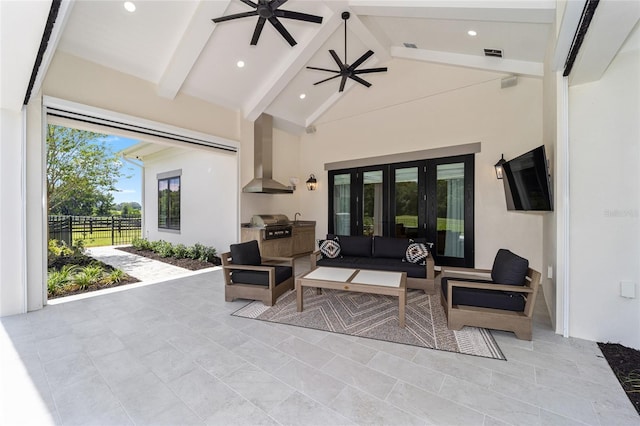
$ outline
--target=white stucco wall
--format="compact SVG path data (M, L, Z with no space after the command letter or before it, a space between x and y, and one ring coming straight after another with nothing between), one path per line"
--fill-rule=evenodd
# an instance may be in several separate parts
M625 52L618 54L601 79L595 82L571 87L569 92L570 180L571 219L570 293L569 321L570 335L597 341L612 341L640 349L640 233L640 78L640 46L628 46ZM631 281L635 285L636 299L628 299L620 296L620 281Z
M204 149L190 149L172 148L155 156L145 157L144 209L145 225L143 235L152 241L161 240L188 245L192 245L198 242L216 248L219 254L227 250L230 244L236 242L238 224L237 219L238 189L237 154ZM158 229L158 206L157 175L181 169L181 209L180 232Z
M503 152L506 160L513 158L542 144L542 79L519 77L517 86L504 89L500 89L500 74L443 66L412 64L411 68L404 61L394 60L389 65L390 72L370 89L356 87L333 109L318 121L316 134L303 135L300 148L301 156L300 169L315 173L319 181L319 191L302 193L300 206L303 215L318 221L317 238L322 237L327 232L328 174L324 169L324 163L479 142L483 151L475 155L475 262L477 267L490 268L498 248L507 248L529 259L531 266L540 271L542 263L542 213L507 212L502 182L496 179L494 165ZM427 92L427 85L420 85L421 78L436 82L441 92L433 93Z

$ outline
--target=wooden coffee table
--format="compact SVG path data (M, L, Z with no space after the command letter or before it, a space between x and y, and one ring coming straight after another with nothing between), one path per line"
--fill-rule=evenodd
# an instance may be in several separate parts
M304 287L314 287L320 289L324 288L329 289L395 296L399 298L399 326L405 328L406 282L406 272L395 272L327 267L321 266L307 273L296 279L295 284L297 299L297 312L303 312L303 293Z

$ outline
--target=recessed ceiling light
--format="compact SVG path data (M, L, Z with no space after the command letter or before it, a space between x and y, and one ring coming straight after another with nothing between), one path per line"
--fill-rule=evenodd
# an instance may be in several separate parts
M469 30L467 33L468 35L473 37L477 36L477 32L474 30Z
M306 98L306 94L304 93L300 94L299 97L300 99L304 99Z
M127 11L132 13L133 12L136 10L136 7L134 3L130 1L126 1L125 3L124 1L124 7Z
M239 60L236 65L237 65L238 68L243 68L245 66L245 62L241 60Z

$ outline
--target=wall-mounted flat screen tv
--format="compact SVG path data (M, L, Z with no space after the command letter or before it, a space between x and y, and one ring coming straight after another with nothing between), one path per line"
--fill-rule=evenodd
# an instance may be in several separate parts
M503 180L508 210L535 211L552 211L553 207L548 168L544 145L528 152L507 162L503 165Z

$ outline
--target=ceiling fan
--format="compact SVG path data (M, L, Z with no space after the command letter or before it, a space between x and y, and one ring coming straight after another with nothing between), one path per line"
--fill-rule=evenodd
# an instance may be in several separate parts
M256 10L220 17L211 20L215 23L219 23L235 19L254 16L259 16L250 44L257 45L260 36L267 19L274 27L287 41L292 47L298 43L285 28L278 18L284 18L316 23L321 24L323 19L321 16L312 15L298 12L278 9L288 0L258 0L258 3L248 0L239 0Z
M314 70L336 73L336 75L314 83L314 86L336 78L341 77L339 92L343 92L347 79L347 77L367 87L371 87L371 83L370 83L358 76L358 74L381 72L387 72L387 67L363 69L358 70L357 68L375 53L370 49L354 62L350 66L347 62L347 21L350 17L350 12L342 12L342 18L344 21L345 43L345 60L343 63L334 50L329 50L329 52L339 67L339 70L334 70L308 66L306 68Z

